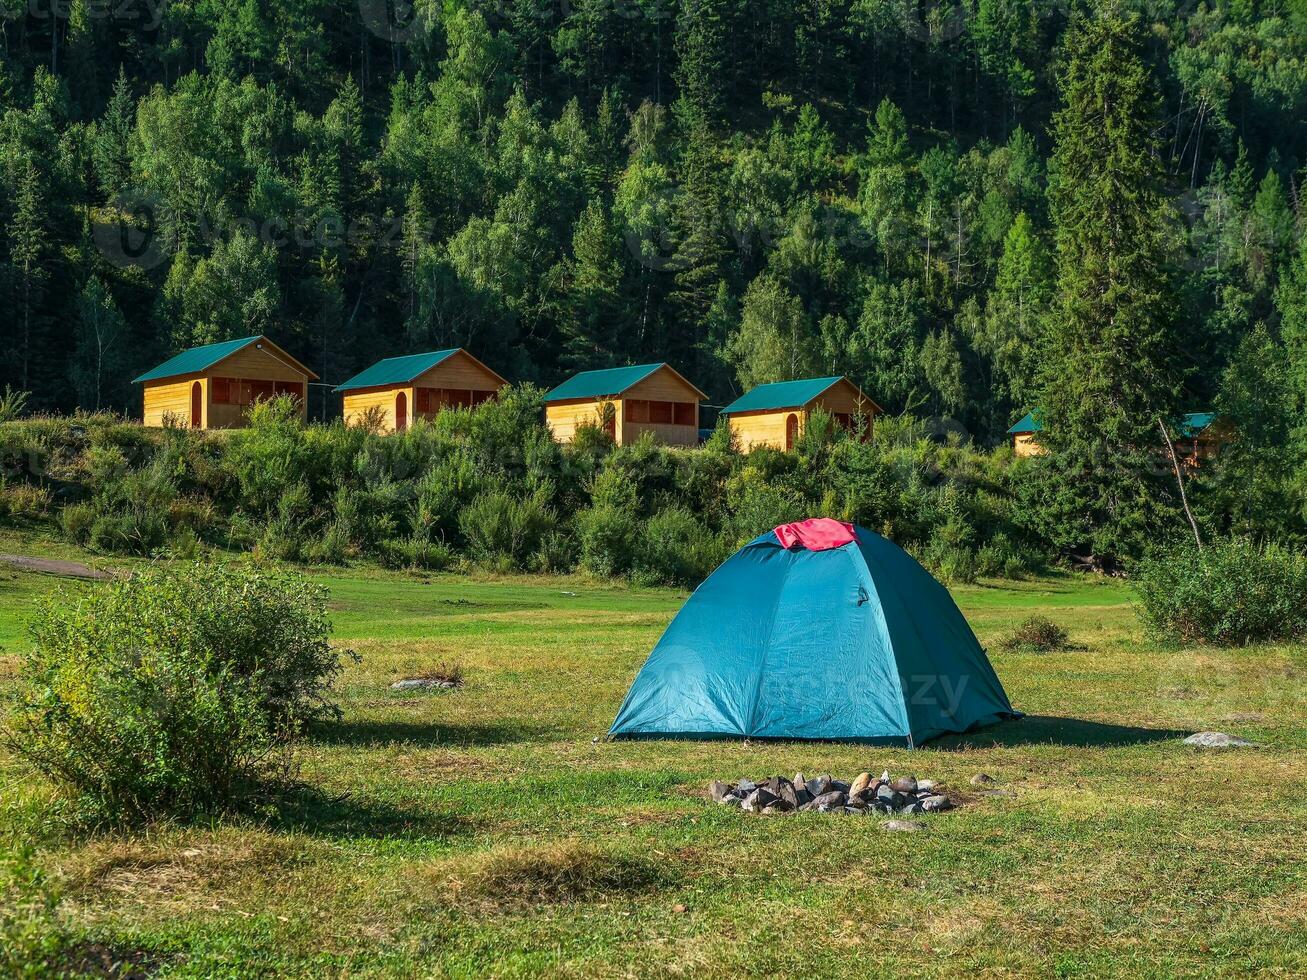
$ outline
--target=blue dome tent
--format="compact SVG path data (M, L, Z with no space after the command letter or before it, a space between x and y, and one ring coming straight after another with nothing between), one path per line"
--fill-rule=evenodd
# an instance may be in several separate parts
M674 618L636 677L609 733L616 738L768 738L842 740L914 746L942 734L963 732L1021 715L1014 711L981 646L946 589L909 555L880 535L833 520L815 519L781 527L750 542L703 582Z

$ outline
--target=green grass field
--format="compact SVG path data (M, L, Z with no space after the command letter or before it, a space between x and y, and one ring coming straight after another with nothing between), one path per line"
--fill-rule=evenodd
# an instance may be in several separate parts
M1307 972L1307 655L1302 648L1168 649L1144 642L1124 585L1069 577L956 589L957 600L988 647L1029 613L1042 612L1069 629L1075 649L1055 654L990 654L1012 700L1029 718L911 751L801 743L599 742L637 668L685 596L570 579L427 578L363 571L319 576L330 587L336 639L363 655L340 685L344 722L320 730L299 752L305 791L267 818L96 835L66 830L47 817L48 790L0 753L0 833L37 838L41 862L62 884L65 917L84 938L141 958L158 976L711 975L962 975L1173 975ZM878 818L823 815L763 818L709 805L700 796L708 779L888 769L945 781L964 802L956 811L928 816L925 834L888 833ZM0 685L11 684L32 598L58 584L48 576L0 571ZM442 661L462 663L468 681L461 691L392 693L389 683ZM1260 742L1252 751L1202 751L1180 744L1183 735L1214 727ZM985 771L1012 795L981 797L968 782Z

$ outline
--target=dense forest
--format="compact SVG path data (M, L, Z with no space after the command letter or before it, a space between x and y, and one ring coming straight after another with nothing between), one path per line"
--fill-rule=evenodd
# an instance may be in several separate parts
M759 381L846 372L888 411L934 419L988 447L1025 410L1041 407L1061 474L1041 483L1050 541L1124 552L1149 535L1151 507L1170 507L1153 478L1159 418L1210 408L1236 420L1242 441L1206 500L1231 528L1302 528L1302 411L1307 393L1307 256L1301 188L1307 162L1307 0L914 3L909 0L506 0L458 3L316 0L0 0L0 295L4 296L1 383L32 392L29 408L140 410L131 377L183 347L265 331L333 384L384 355L463 345L510 378L550 385L575 369L668 359L722 404ZM309 399L317 417L337 412L325 385Z

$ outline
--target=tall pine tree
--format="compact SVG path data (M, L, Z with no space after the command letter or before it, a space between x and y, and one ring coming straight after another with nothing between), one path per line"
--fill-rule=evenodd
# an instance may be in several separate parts
M1042 351L1043 441L1051 451L1050 464L1058 473L1046 528L1055 541L1072 550L1087 549L1095 564L1110 563L1121 555L1138 553L1157 531L1158 506L1167 489L1158 479L1159 418L1170 418L1176 406L1179 375L1173 337L1171 286L1168 267L1168 211L1163 193L1152 79L1140 53L1142 32L1137 17L1106 12L1082 18L1070 29L1060 83L1062 107L1054 118L1055 147L1050 195L1055 229L1057 284Z

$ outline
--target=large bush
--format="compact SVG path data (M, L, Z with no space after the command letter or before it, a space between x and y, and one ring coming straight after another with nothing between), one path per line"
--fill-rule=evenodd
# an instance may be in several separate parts
M1307 634L1307 555L1273 547L1263 548L1243 540L1214 543L1200 551L1192 546L1178 548L1144 560L1137 566L1133 578L1141 615L1148 630L1156 637L1184 642L1235 645L1272 640L1297 640Z
M22 679L5 732L13 748L53 781L107 818L146 818L226 807L259 792L284 773L284 749L309 721L338 714L329 693L341 661L328 642L324 590L293 573L252 564L218 565L198 563L156 565L78 596L61 592L43 603L32 626L33 648L25 659Z

